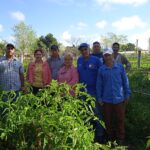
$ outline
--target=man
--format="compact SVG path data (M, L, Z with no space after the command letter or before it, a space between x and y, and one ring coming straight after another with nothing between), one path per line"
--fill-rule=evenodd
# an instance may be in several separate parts
M94 56L90 55L89 45L87 43L83 43L81 44L80 44L79 48L78 48L81 54L77 61L77 67L79 75L79 81L80 83L84 83L86 85L87 93L96 98L96 83L98 70L99 68L102 64L98 58ZM96 129L95 136L95 140L98 142L103 142L103 133L104 133L103 129L100 125L99 122L96 122L96 124L94 128ZM94 108L94 109L95 114L100 118L98 119L102 119L102 116L98 108L97 102L96 104L96 108Z
M59 56L59 49L57 45L52 45L51 48L51 52L50 50L51 54L51 55L50 59L49 57L47 61L52 72L52 79L57 80L58 72L58 71L63 64L64 63L64 59L63 58Z
M17 97L18 95L20 90L24 89L24 77L22 64L20 62L15 56L15 48L13 44L9 43L6 47L6 55L0 58L0 89L6 91L15 91L16 95ZM12 100L16 100L16 96L15 98Z
M93 42L93 47L92 48L93 50L92 55L98 57L103 64L103 53L101 51L101 46L99 42L98 41L94 41L96 42Z
M106 48L103 53L104 57L105 64L99 69L98 74L96 87L97 89L97 97L98 103L102 106L103 106L104 115L104 119L108 136L108 139L112 141L117 140L118 144L122 144L124 143L125 135L124 123L125 117L125 109L124 104L127 104L131 93L127 76L124 68L122 64L114 63L113 56L113 52L111 48ZM115 129L113 128L114 126L113 122L115 118Z
M116 63L120 63L124 65L125 65L125 69L128 73L129 69L130 71L131 65L127 58L123 55L119 53L120 46L119 43L115 42L116 43L113 43L112 47L114 56L114 60Z

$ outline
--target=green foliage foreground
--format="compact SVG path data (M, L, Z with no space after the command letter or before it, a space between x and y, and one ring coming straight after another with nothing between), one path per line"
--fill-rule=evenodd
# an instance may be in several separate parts
M93 142L94 136L94 132L91 125L89 123L91 119L96 119L93 112L92 107L95 103L93 98L83 92L80 91L81 85L77 85L76 90L76 96L72 97L69 93L69 86L64 84L60 85L55 81L45 89L40 91L38 95L36 96L31 93L27 94L21 95L17 98L16 102L12 102L11 98L6 102L0 101L1 110L0 125L0 149L37 149L42 150L42 149L65 150L90 150L105 149L109 149L109 146L107 147ZM82 101L82 100L78 98L82 96L86 97L86 101ZM11 93L10 97L12 97L14 93ZM0 98L2 99L3 92Z

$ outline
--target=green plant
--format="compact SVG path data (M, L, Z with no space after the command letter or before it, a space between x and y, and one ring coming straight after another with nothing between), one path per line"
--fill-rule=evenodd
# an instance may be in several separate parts
M94 105L94 99L89 95L85 93L80 91L81 85L77 85L76 90L76 96L72 97L69 93L70 88L68 85L64 84L59 85L57 82L53 81L51 85L40 91L36 96L31 93L24 95L23 94L18 97L16 102L12 103L11 99L6 102L0 101L1 110L0 131L0 141L1 149L11 148L10 147L18 149L46 149L63 150L80 149L84 150L91 149L95 150L100 148L100 145L93 143L94 136L94 132L90 122L91 119L96 119L93 112L92 108ZM85 101L83 101L78 97L84 97L82 96L86 97Z

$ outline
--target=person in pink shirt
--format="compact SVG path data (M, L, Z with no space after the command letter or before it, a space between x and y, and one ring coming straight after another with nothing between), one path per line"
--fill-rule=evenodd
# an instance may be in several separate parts
M50 84L51 80L51 71L47 62L46 61L44 62L42 58L43 58L43 51L42 49L38 49L34 51L34 53L35 61L29 64L27 72L27 80L31 85L33 90L33 94L38 94L36 93L40 90L39 89L43 88L47 85Z
M73 55L71 53L67 53L66 55L65 53L64 60L64 64L59 70L57 80L59 83L66 83L71 86L72 86L77 83L78 83L79 79L77 69L74 67L73 62ZM74 95L72 91L71 90L71 94Z

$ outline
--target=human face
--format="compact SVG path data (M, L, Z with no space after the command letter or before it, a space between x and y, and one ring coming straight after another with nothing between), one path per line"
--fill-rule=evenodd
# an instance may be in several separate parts
M56 50L51 50L51 57L54 57L55 58L59 56L59 52L56 48Z
M113 56L111 54L107 54L107 52L104 56L104 60L107 65L109 65L113 63Z
M81 53L84 58L88 58L90 54L89 52L89 48L85 47L83 47L83 49L82 47L80 51Z
M6 56L9 57L13 57L15 53L15 51L14 47L6 47Z
M72 66L73 58L69 55L68 55L64 57L64 65L68 68Z
M112 48L114 52L114 53L118 53L119 49L119 45L115 44L114 44Z
M93 47L93 53L99 53L101 50L101 48L100 44L94 44Z
M41 51L37 51L34 56L35 56L35 58L38 62L38 60L42 60L43 55Z

